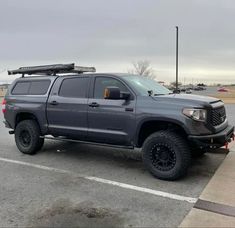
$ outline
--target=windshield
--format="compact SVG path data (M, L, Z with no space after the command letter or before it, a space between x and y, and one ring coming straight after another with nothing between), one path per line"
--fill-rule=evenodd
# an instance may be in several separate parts
M165 87L159 84L159 83L152 79L146 78L148 77L139 76L135 76L129 75L131 76L125 76L125 80L130 83L131 86L136 90L143 96L147 96L151 95L155 96L160 95L164 95L172 93L172 92Z

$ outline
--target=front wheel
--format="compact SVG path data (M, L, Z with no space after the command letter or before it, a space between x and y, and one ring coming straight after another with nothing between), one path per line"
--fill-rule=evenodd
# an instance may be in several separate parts
M180 178L186 175L189 166L191 161L191 153L187 143L181 136L173 132L167 131L160 131L155 133L154 133L147 138L144 143L143 148L143 161L146 166L151 173L155 176L160 179L167 180L175 180Z
M29 154L34 154L39 150L41 149L44 143L44 139L42 138L40 138L40 129L36 121L34 120L24 120L17 124L15 131L15 141L18 148L22 153Z

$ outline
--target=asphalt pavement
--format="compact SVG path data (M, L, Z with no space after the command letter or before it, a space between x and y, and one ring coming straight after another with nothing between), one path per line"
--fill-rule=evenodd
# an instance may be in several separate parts
M234 167L235 159L235 141L230 145L230 149L228 154L220 166L203 191L198 200L195 204L194 207L184 219L179 227L235 227L235 198L234 194L235 182L235 165Z
M225 105L226 109L227 116L229 123L230 124L234 126L235 126L235 104L227 104Z
M207 96L209 95L213 95L218 93L218 91L217 91L219 87L215 86L209 86L211 87L206 87L206 90L199 91L193 90L192 89L192 94L199 95Z
M1 204L0 211L0 227L25 226L35 227L42 226L53 226L62 227L75 226L82 227L86 226L95 227L99 226L118 227L159 227L178 226L191 209L204 188L226 156L223 152L215 151L193 161L187 177L175 182L162 181L155 178L146 170L142 163L140 151L124 150L93 146L75 143L51 141L46 141L42 151L33 156L21 154L17 149L14 142L14 136L8 134L8 130L1 123L0 128L0 200ZM231 118L235 106L229 105L228 110L229 119ZM3 119L2 113L0 114L0 123Z

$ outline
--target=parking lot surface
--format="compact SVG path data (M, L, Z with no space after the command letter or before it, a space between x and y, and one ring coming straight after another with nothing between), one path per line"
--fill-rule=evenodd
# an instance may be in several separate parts
M0 211L0 226L4 227L9 226L55 226L59 227L72 226L82 227L86 226L95 227L99 226L118 227L122 226L131 227L154 227L158 226L166 227L179 225L183 219L193 206L194 202L198 197L226 155L220 151L215 151L193 161L187 177L175 182L162 181L155 178L146 170L142 163L140 151L124 150L100 147L68 142L46 141L42 151L33 156L21 154L17 149L14 142L14 136L8 134L8 130L1 123L0 128L0 200L1 204ZM3 117L0 113L0 122L2 123Z
M234 116L235 110L235 104L227 104L225 105L228 119L230 125L231 125L235 126L235 120Z

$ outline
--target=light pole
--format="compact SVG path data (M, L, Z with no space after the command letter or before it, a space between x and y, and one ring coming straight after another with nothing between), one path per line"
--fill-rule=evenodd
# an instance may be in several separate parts
M178 26L176 26L176 91L178 91Z

